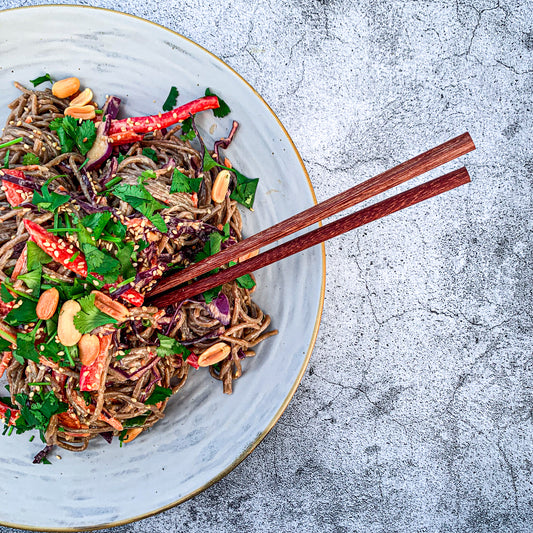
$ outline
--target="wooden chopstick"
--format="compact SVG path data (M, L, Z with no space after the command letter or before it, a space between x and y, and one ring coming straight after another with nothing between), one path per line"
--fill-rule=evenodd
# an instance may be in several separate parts
M178 272L159 281L148 294L151 297L172 289L192 279L248 254L289 235L375 196L411 179L453 160L475 149L474 144L468 132L464 133L384 172L285 220Z
M469 182L470 178L467 170L463 167L423 184L384 200L312 231L260 254L243 262L185 286L149 299L149 304L164 307L186 299L233 280L238 277L247 274L341 234L418 203Z

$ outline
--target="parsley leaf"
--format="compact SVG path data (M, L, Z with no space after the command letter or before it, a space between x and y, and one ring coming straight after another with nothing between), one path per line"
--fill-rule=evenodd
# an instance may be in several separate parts
M7 303L11 302L17 298L11 294L7 289L5 283L2 283L0 287L0 294L1 300L5 303Z
M216 109L213 110L214 115L218 118L222 118L228 115L231 111L229 107L225 101L215 94L211 92L211 91L208 87L205 92L205 96L216 96L219 102L220 107Z
M156 385L152 393L149 398L145 401L145 405L155 405L160 402L165 400L172 395L172 388L166 388Z
M181 131L182 129L182 135L180 135L180 140L185 141L189 141L195 138L196 134L192 126L192 119L189 117L182 122Z
M112 191L113 194L127 203L146 217L161 232L166 233L168 229L161 215L155 212L156 210L163 209L165 206L160 203L148 192L141 183L137 185L117 185Z
M34 88L35 87L45 82L52 82L53 84L53 80L49 73L47 73L44 75L29 81L33 84Z
M10 150L8 149L4 158L4 161L3 168L9 168L9 160Z
M156 352L158 356L163 357L170 355L182 355L184 362L191 353L191 352L188 348L184 346L175 339L158 333L157 335L161 345L157 348Z
M92 235L94 239L99 239L105 227L111 218L111 214L108 210L103 212L99 212L88 215L81 219L81 223L85 228L89 228L93 230Z
M156 151L151 148L145 147L142 151L142 155L143 155L149 158L155 162L156 164L158 161L158 159Z
M170 194L180 192L189 193L198 192L203 178L190 178L181 172L177 169L174 169L172 182L170 190Z
M124 420L123 423L123 427L126 428L142 427L148 416L148 414L144 415L142 415L128 419Z
M38 165L40 164L40 160L38 156L33 153L26 153L23 158L23 165Z
M136 276L137 273L135 268L133 266L131 261L133 254L133 244L130 242L124 244L117 252L116 257L120 264L120 273L124 280L129 279Z
M91 294L78 300L82 309L74 317L74 326L79 332L85 334L100 326L107 324L113 324L117 323L117 320L102 312L94 306L95 294Z
M41 193L34 191L31 203L40 208L46 210L53 212L60 206L68 202L71 197L67 195L49 191L46 183L41 188Z
M179 94L179 92L175 86L172 86L166 99L162 107L163 111L170 111L175 108Z

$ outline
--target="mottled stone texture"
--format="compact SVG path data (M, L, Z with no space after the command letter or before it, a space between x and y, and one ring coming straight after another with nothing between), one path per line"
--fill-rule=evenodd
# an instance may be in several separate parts
M331 242L326 246L328 275L322 325L307 374L285 414L257 450L222 481L181 506L157 516L115 530L119 532L218 531L413 532L518 532L533 531L532 318L532 102L533 3L513 1L429 1L273 0L253 3L245 0L145 2L141 0L101 0L90 4L117 9L145 17L186 35L219 56L240 73L263 95L289 131L305 162L320 200L468 129L479 149L464 159L474 183ZM2 1L5 8L20 5L15 0Z

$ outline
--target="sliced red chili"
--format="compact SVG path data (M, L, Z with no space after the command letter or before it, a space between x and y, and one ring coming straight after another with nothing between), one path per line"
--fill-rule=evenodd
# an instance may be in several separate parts
M87 264L84 256L75 246L61 238L49 232L41 226L30 220L24 220L24 225L30 236L30 239L55 260L68 269L83 277L88 277Z
M5 420L5 417L8 411L12 412L11 413L9 421L7 423L10 425L14 425L16 421L20 414L18 409L14 409L10 407L2 402L0 402L0 418L4 418Z
M220 107L217 96L206 96L193 101L167 112L152 116L136 117L112 121L109 132L109 135L126 132L145 133L169 127L186 119L190 116L203 111Z

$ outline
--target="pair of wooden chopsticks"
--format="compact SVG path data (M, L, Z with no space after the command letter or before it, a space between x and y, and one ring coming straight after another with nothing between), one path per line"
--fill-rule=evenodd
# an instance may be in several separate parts
M274 242L414 178L455 159L475 149L474 143L468 133L464 133L405 162L285 220L176 273L159 281L148 295L148 302L161 308L186 299L223 284L358 227L467 183L471 180L465 167L463 167L337 220L210 276L180 287L185 283Z

